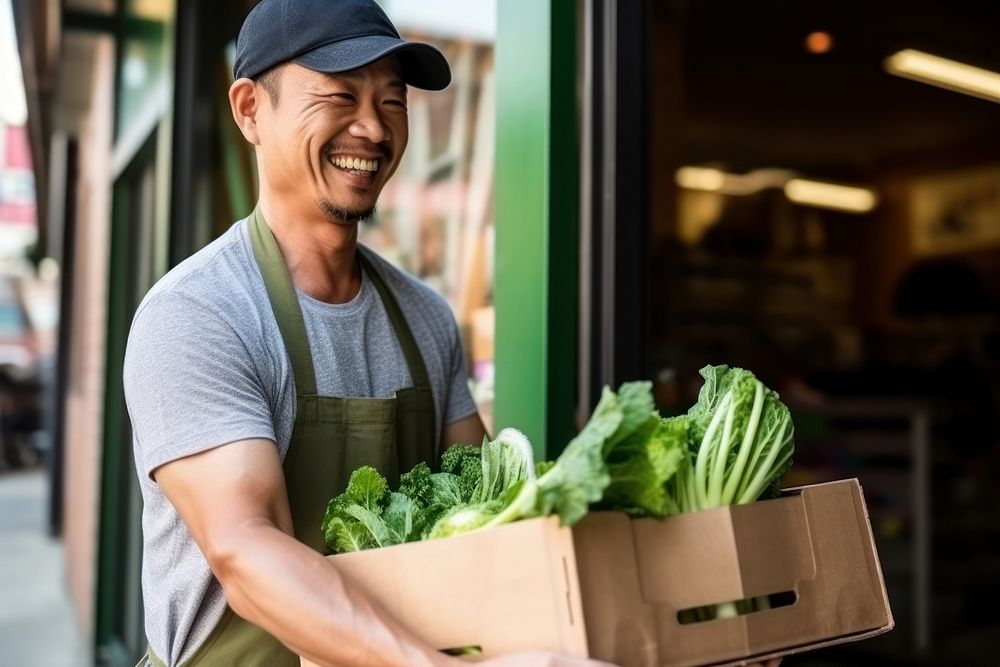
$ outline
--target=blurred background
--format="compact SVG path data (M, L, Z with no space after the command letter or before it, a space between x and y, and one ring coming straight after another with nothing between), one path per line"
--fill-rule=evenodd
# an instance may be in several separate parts
M524 429L541 454L556 455L595 405L601 385L651 378L662 413L682 412L695 400L700 366L719 362L748 367L781 393L795 419L797 455L786 486L858 476L864 488L897 627L882 637L786 659L785 664L994 664L993 640L1000 628L1000 439L1000 6L985 0L784 1L686 0L383 0L401 33L438 44L453 66L454 82L443 94L410 90L410 146L361 240L437 289L450 303L463 332L472 392L489 426ZM235 36L252 0L0 0L0 583L0 663L15 665L132 665L145 647L141 619L139 497L120 379L124 346L134 307L158 277L250 212L257 196L253 154L231 122L227 101Z

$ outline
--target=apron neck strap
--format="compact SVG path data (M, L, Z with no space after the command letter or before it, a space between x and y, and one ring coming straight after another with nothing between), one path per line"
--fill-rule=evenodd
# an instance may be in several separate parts
M391 291L364 252L359 249L357 255L361 265L373 283L380 296L401 347L407 363L413 385L419 387L429 387L429 381L425 363L415 340L398 303Z
M297 391L300 395L317 395L314 367L303 316L291 278L274 236L257 207L252 213L249 224L251 243L285 347L292 365ZM362 267L372 281L382 301L406 360L414 386L430 386L425 364L411 331L394 296L363 252L358 250L356 254Z
M278 246L257 206L251 216L249 227L252 248L266 288L271 306L293 369L297 392L304 395L315 395L317 391L313 363L303 316L297 299L292 281Z

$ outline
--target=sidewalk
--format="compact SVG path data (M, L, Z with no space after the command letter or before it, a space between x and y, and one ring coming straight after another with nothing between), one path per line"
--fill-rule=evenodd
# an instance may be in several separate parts
M48 538L45 525L47 483L43 471L0 473L0 648L0 664L22 667L84 667L87 663L84 645L77 632L66 590L61 543Z

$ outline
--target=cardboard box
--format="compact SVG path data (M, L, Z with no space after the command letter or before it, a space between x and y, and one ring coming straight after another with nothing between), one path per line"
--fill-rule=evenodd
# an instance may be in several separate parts
M783 497L773 500L682 515L663 521L644 519L629 521L612 513L592 513L573 530L591 655L623 665L659 665L675 667L709 664L738 664L870 637L890 630L894 625L861 488L855 479L785 490ZM679 611L772 594L785 594L787 605L736 617L682 624Z
M488 656L532 648L595 657L628 667L736 664L869 637L891 629L893 624L861 489L856 479L787 490L780 499L683 515L666 520L632 519L621 513L593 512L571 530L559 527L557 518L535 519L472 534L331 557L342 572L362 586L412 631L440 649L477 646ZM736 617L682 625L677 614L682 610L791 591L793 604Z

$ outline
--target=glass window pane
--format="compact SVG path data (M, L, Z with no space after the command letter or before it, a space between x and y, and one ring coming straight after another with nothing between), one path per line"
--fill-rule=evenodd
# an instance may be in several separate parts
M130 0L127 4L119 74L120 78L118 106L118 135L120 136L145 113L163 108L168 93L167 83L172 50L167 37L167 27L173 16L174 4L173 0Z

